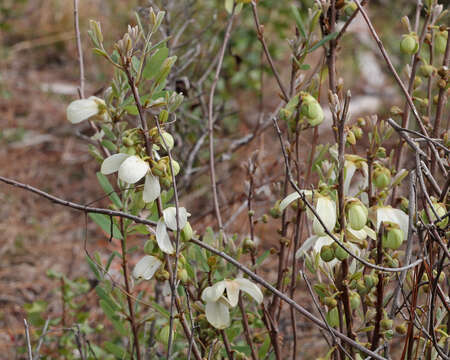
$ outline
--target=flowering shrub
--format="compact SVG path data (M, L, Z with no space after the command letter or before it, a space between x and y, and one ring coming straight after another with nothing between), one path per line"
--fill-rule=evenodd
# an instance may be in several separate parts
M191 175L176 155L185 152L175 130L189 109L183 102L193 99L172 86L170 76L179 61L167 37L159 39L166 12L149 9L148 19L138 18L137 25L129 27L123 37L108 50L99 22L91 21L89 33L95 52L116 71L104 93L72 101L67 108L67 120L74 124L86 121L95 130L90 151L99 166L98 181L111 201L110 209L89 208L59 201L89 214L112 240L120 242L121 250L106 262L92 256L87 259L96 277L99 303L114 331L109 340L84 352L82 345L73 346L81 358L180 358L280 359L286 355L301 359L302 324L307 319L320 329L327 345L320 349L322 359L373 358L417 358L448 358L448 281L445 269L449 259L448 244L448 133L442 133L448 82L449 43L446 10L434 0L419 2L414 32L406 16L402 21L407 33L398 39L400 52L410 58L405 85L373 27L363 2L327 0L289 4L289 13L296 36L290 40L290 86L272 58L267 42L273 41L259 20L259 1L225 1L228 18L223 41L211 68L209 98L204 95L202 85L197 88L209 141L209 170L216 231L191 225L190 218L201 215L202 210L188 203L181 205L182 174ZM248 208L249 231L233 234L227 231L217 189L215 143L216 88L223 87L220 76L233 26L240 18L252 20L272 77L279 87L280 105L265 123L274 126L278 149L272 149L283 175L269 179L273 186L270 207L254 210L252 201L262 181L258 178L259 162L252 156L246 163L247 186L244 207ZM354 119L350 112L352 96L338 76L336 63L346 28L357 17L365 21L406 101L404 109L394 107L384 121L383 114ZM254 231L265 222L276 226L277 246L262 254ZM108 270L115 255L122 265L121 283L111 278ZM270 277L263 277L262 264L274 263ZM138 249L129 249L129 238L142 240ZM259 137L261 128L272 129L259 123L250 137ZM321 59L314 70L308 63L321 52ZM328 77L328 102L324 100L324 79ZM139 255L136 263L130 263L132 251ZM321 137L328 130L333 142ZM422 5L424 21L419 21Z

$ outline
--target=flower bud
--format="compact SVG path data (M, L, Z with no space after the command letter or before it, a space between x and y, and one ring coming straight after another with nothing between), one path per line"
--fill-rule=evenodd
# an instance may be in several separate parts
M350 305L352 310L354 310L360 307L361 303L361 299L359 294L355 292L351 292L350 297Z
M353 2L351 2L353 1L349 2L345 5L344 10L345 14L350 17L357 9L357 5Z
M353 199L348 202L346 208L347 221L351 228L355 230L361 230L366 225L368 217L368 210L362 202L358 199Z
M261 221L265 224L268 223L268 218L267 214L265 214L261 217Z
M324 298L324 304L330 308L333 308L337 306L337 300L334 298L330 296Z
M337 327L339 324L339 316L338 309L339 308L335 307L328 311L328 312L326 315L326 320L329 326L333 327Z
M333 243L333 245L335 256L339 261L342 261L348 258L349 256L349 255L341 246L336 243ZM346 244L347 243L343 243L344 247Z
M352 129L351 129L356 139L361 139L363 135L363 130L358 126L352 126Z
M364 283L366 287L366 288L370 289L377 285L378 283L378 277L374 275L371 275L367 274L365 275L364 276Z
M388 330L392 329L393 324L393 320L391 319L382 319L380 323L381 329L385 331Z
M306 118L310 126L316 126L323 122L324 114L322 108L318 102L313 96L307 94L303 96L300 112L301 116Z
M178 280L179 278L182 283L187 283L189 278L188 275L187 270L183 268L184 269L178 269L177 274Z
M428 78L432 76L434 69L435 68L431 65L429 64L425 64L421 66L419 70L421 75L426 78Z
M282 212L280 208L280 200L278 200L275 204L270 210L269 212L271 216L275 219L279 218L281 216Z
M163 282L169 280L170 276L169 272L166 270L162 268L161 268L157 270L154 276L155 276L155 279L161 282Z
M437 52L441 54L444 54L446 50L448 36L448 32L446 31L442 31L438 33L437 32L435 39L435 47Z
M180 170L180 166L178 162L174 160L172 160L172 166L174 174L174 176L178 175L178 174Z
M433 207L438 216L441 218L445 216L447 212L444 204L443 203L433 202ZM442 229L445 229L448 223L449 219L449 217L445 217L443 220L436 224L436 225ZM423 219L426 224L430 224L430 221L425 210L422 210L421 214ZM428 211L431 217L431 222L433 222L437 220L436 216L430 207L428 207Z
M403 242L403 231L399 228L397 224L391 223L384 223L387 224L387 225L385 229L385 233L383 235L382 240L382 244L383 248L387 248L395 250L399 248Z
M347 136L346 139L347 143L351 145L355 145L356 143L356 138L354 133L352 133L354 132L350 130L347 132Z
M418 38L416 34L412 32L413 33L403 35L400 44L400 48L401 52L408 55L412 55L418 52L419 46Z
M193 236L193 230L189 222L186 222L186 224L181 231L180 235L183 242L187 242L191 240Z
M323 261L328 262L332 261L335 257L334 251L332 247L333 246L327 245L323 246L322 246L320 253L320 256Z
M358 280L356 284L356 288L357 292L361 295L364 295L368 293L369 289L366 288L365 283L363 280Z
M391 180L391 174L390 170L385 167L381 165L377 165L379 166L376 166L373 172L373 184L379 189L383 189L389 185Z
M246 238L243 243L243 249L245 253L250 253L255 251L256 247L255 242L248 238Z
M405 323L401 323L403 324L398 325L395 327L395 331L400 335L405 335L407 332L407 327Z

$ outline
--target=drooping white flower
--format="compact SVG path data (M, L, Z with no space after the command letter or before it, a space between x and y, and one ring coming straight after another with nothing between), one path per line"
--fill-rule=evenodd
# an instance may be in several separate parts
M279 206L280 210L280 211L284 211L291 203L300 198L300 196L299 192L295 192L288 195L281 201ZM312 191L308 190L301 190L302 194L303 194L306 196L311 197L312 193Z
M403 233L404 240L406 238L408 233L409 219L408 215L401 210L393 208L389 206L376 206L371 208L369 217L374 224L378 232L380 226L382 222L389 222L397 224L400 228Z
M168 254L172 254L176 251L175 250L170 239L165 222L164 221L162 217L157 223L156 232L156 237L157 243L161 251Z
M161 265L163 263L159 259L153 256L146 255L136 264L132 273L133 277L137 279L141 278L145 280L150 280Z
M164 208L163 214L164 220L167 227L171 230L175 231L177 230L176 209L175 207L169 207L165 209ZM187 219L190 215L184 207L179 207L179 229L183 229L186 224L187 220Z
M117 153L106 158L103 162L101 168L101 174L108 175L118 171L118 178L126 183L133 184L145 177L146 177L144 187L143 196L144 202L151 202L160 196L161 189L159 179L151 173L149 164L138 156L121 153Z
M239 292L242 291L251 296L259 305L263 300L263 295L259 287L249 280L244 278L238 278L233 280L226 280L220 281L213 285L204 289L201 296L202 299L205 303L205 314L207 319L210 324L219 329L223 329L230 326L230 319L229 308L237 305L239 298ZM226 297L223 295L226 289Z
M70 122L76 124L100 114L105 111L106 107L104 100L94 96L92 96L87 99L83 99L72 101L67 108L66 112L67 118Z
M334 201L327 197L319 196L316 207L316 211L319 216L324 224L326 228L329 232L332 232L336 224L337 217L336 212L336 205ZM317 217L314 216L313 225L313 230L316 235L324 236L326 233L325 229L319 221Z

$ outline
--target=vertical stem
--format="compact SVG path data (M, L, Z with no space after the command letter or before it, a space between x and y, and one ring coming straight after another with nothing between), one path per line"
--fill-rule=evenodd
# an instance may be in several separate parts
M80 77L80 83L79 92L80 98L84 98L85 96L84 90L85 86L84 65L83 56L79 26L78 5L78 0L74 0L74 24L76 36L76 41L79 61Z
M141 360L140 346L139 345L138 329L135 318L134 309L132 299L130 295L131 293L131 289L129 281L129 277L127 261L127 255L126 234L124 230L123 219L124 218L120 218L120 228L122 235L121 243L122 259L122 267L124 275L124 279L125 285L127 302L129 311L129 321L132 329L134 341L134 347L136 350L136 355L138 360Z
M375 327L371 344L371 350L374 351L378 348L378 344L380 339L380 325L383 315L383 294L384 290L383 279L383 272L379 271L378 274L377 295L376 306ZM377 245L377 264L381 265L383 260L383 256L382 239L385 229L382 223L378 234Z
M251 356L253 360L257 360L258 358L254 346L251 335L250 326L249 328L248 320L242 299L242 295L240 293L239 298L239 302L238 302L242 317L242 322L244 330L244 334L248 345L251 351Z

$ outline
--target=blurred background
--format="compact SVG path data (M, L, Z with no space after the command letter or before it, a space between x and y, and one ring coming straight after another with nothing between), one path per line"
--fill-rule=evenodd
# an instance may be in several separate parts
M87 138L90 134L83 126L75 127L66 120L65 110L69 102L76 99L79 82L79 65L74 33L72 0L0 0L0 174L34 186L62 198L84 204L90 203L103 196L95 175L100 167L89 154ZM85 258L85 244L90 253L106 258L116 248L93 222L86 222L83 214L61 207L26 192L0 184L0 359L23 359L24 346L23 318L27 317L33 327L42 327L47 319L59 327L54 336L62 336L73 323L81 323L99 346L108 335L97 320L103 316L97 305L89 268ZM179 59L168 85L184 93L186 98L176 125L177 158L183 166L180 177L182 202L195 212L192 222L195 230L202 234L208 225L214 225L207 167L208 153L202 99L210 87L213 75L210 70L222 40L227 17L222 0L145 1L141 0L79 0L79 15L86 74L86 95L101 94L108 85L113 70L103 59L93 54L87 32L89 19L101 22L106 45L110 48L124 33L128 24L135 24L137 12L145 22L149 5L169 12L160 37L170 36L171 50ZM255 139L249 137L259 122L263 123L280 102L276 85L262 56L249 8L245 7L235 24L216 97L216 126L220 201L223 205L227 229L230 233L239 230L238 237L245 236L248 226L245 208L246 191L244 163L257 152L259 168L255 207L258 217L272 205L279 195L270 183L282 173L276 136L271 126L265 126ZM364 23L358 17L344 39L339 53L338 72L345 87L351 89L353 96L351 111L353 121L359 116L388 113L392 105L402 106L403 102ZM289 6L296 3L303 12L313 1L259 0L259 7L270 49L285 80L289 78L289 62L288 39L294 37L294 23ZM408 60L397 49L403 30L399 20L404 14L413 17L416 1L371 1L368 11L399 71ZM272 247L276 225L269 223L258 227L261 253ZM318 332L307 324L301 324L304 331L303 345L314 345ZM312 70L323 61L323 49L312 54L308 60ZM330 137L330 129L324 124L320 129L321 140ZM261 270L270 278L271 264L265 264ZM48 347L48 356L53 359L55 348ZM105 206L106 202L100 199L94 205ZM72 358L69 352L60 358ZM326 90L321 103L326 104Z

